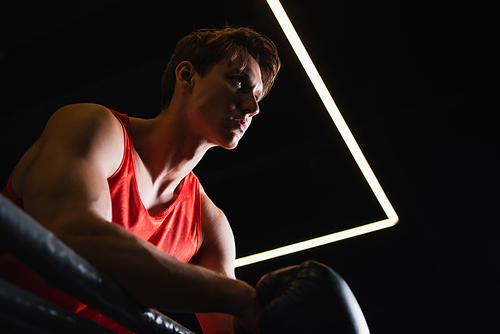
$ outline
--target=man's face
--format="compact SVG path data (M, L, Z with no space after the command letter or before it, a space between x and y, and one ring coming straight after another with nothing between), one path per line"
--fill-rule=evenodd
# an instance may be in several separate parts
M258 101L261 99L263 87L260 68L258 64L253 57L249 56L246 66L242 69L243 60L237 59L230 63L226 58L215 65L203 78L198 73L193 77L194 83L192 94L192 107L189 114L196 134L211 144L230 149L235 148L251 123L252 117L259 113Z

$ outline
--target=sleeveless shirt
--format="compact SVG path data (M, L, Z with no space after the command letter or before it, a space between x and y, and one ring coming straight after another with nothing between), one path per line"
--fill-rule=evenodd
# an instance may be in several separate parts
M194 256L200 247L201 237L201 210L200 187L199 180L192 171L181 181L180 190L176 199L164 211L154 215L150 215L140 198L137 182L136 171L135 153L128 116L109 109L122 125L124 132L124 154L120 166L108 180L112 206L112 222L121 226L141 238L150 242L166 253L186 263ZM33 271L10 254L0 250L0 277L9 281L48 300L63 306L72 311L95 321L108 328L120 333L130 333L130 332L62 291L46 285L44 281ZM11 184L12 173L2 193L20 207L23 208L23 200L13 192Z

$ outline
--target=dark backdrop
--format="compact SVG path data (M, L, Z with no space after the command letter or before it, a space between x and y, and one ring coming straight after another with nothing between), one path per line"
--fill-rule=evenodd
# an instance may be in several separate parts
M333 267L348 281L363 309L373 333L433 333L498 331L498 258L499 220L495 211L499 207L498 182L499 153L497 137L498 55L498 28L492 5L450 1L355 1L283 0L284 6L372 168L399 215L400 223L393 228L237 269L238 277L253 284L267 271L313 259ZM68 103L95 102L136 117L153 117L159 112L162 73L177 40L194 29L226 23L249 25L271 37L278 46L284 65L270 95L261 103L261 113L236 151L211 150L196 170L210 197L224 210L232 223L240 256L385 218L378 206L274 18L265 1L182 1L95 1L19 1L0 10L0 137L2 157L0 176L4 184L20 156L40 134L46 121L56 109ZM196 330L192 317L181 317L182 322Z

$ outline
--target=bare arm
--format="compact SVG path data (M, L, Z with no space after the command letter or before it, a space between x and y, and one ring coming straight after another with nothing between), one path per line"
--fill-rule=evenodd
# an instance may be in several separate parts
M235 261L235 247L233 234L227 218L221 210L214 205L202 188L201 194L202 206L202 217L203 239L202 245L199 251L191 261L191 263L197 264L221 274L231 279L236 279L234 271ZM233 332L233 321L238 321L241 319L233 319L231 315L220 313L200 313L196 315L205 334L225 334ZM242 319L245 327L255 330L260 312L260 305L254 293L251 302L247 310Z
M110 276L138 301L150 307L167 310L193 312L222 312L239 316L245 313L248 303L253 297L254 289L242 281L238 281L196 265L183 263L168 255L119 226L111 223L111 204L107 179L116 169L120 163L123 152L123 134L120 124L104 107L93 105L73 105L61 109L54 114L36 145L36 149L30 162L25 168L26 172L21 186L26 211L44 226L51 230L64 242L97 268Z

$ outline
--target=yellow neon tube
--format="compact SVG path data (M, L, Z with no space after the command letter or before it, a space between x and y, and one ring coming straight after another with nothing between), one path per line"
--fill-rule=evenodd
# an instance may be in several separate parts
M386 215L387 219L309 240L272 250L236 259L236 267L239 267L314 247L364 234L393 226L397 223L399 219L394 209L385 194L341 114L303 44L302 43L292 24L279 0L267 0L267 2L284 32L298 58L305 70L313 85L341 135L348 148Z

